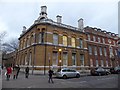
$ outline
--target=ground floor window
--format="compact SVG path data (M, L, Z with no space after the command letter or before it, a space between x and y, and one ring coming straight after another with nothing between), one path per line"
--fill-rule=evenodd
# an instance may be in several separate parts
M94 60L90 59L90 66L93 67L93 61Z
M63 52L63 66L67 66L68 59L68 55L67 52Z
M98 67L99 66L98 61L96 58L96 67Z
M104 64L103 60L101 60L101 61L101 65L103 68Z
M81 66L84 66L84 54L80 54L80 58Z
M108 60L106 60L106 67L108 67Z
M72 53L72 65L76 65L76 53Z
M29 56L29 65L32 65L32 53L30 53Z
M53 54L53 56L52 65L56 65L57 67L58 61L58 52L54 51Z

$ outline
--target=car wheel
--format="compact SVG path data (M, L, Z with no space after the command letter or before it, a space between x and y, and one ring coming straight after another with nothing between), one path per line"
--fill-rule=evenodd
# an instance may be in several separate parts
M118 74L120 74L120 71L118 71Z
M98 73L99 76L101 76L101 73Z
M63 75L63 79L67 79L67 76L65 75Z
M76 78L79 78L81 76L78 74L77 73Z

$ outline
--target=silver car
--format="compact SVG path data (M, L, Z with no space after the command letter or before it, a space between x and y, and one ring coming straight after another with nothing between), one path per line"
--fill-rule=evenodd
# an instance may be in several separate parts
M79 78L80 77L80 73L77 71L72 69L66 68L62 68L64 69L58 69L58 71L56 73L56 77L63 78L65 79L70 77L74 77Z

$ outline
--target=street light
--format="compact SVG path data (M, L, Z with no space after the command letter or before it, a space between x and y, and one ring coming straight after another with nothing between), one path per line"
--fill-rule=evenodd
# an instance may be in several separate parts
M59 64L60 62L60 70L61 68L61 61L62 63L61 58L61 53L62 49L59 49L60 55Z
M60 64L60 70L61 68L61 60L59 60Z
M50 53L48 53L49 59L48 57L49 65L49 71L50 69Z

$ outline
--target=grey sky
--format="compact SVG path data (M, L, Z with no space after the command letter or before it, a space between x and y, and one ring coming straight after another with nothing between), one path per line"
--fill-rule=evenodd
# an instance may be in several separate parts
M22 0L18 1L20 0L14 1L16 0L1 0L0 5L0 13L1 11L0 18L0 32L5 31L7 32L7 36L6 40L8 40L13 37L19 37L21 33L23 25L24 26L26 26L28 28L33 24L34 20L38 18L41 9L40 7L44 5L48 6L47 7L48 18L50 18L56 21L56 15L61 15L62 17L62 23L70 25L77 27L77 22L79 18L83 18L84 20L84 26L88 26L100 28L103 30L109 31L114 33L118 33L118 1L120 0L107 0L103 1L99 0L69 0L71 1L65 0L59 0L61 1L56 0L52 0L48 2L47 0L44 0L44 2L41 0L25 0L25 2Z

